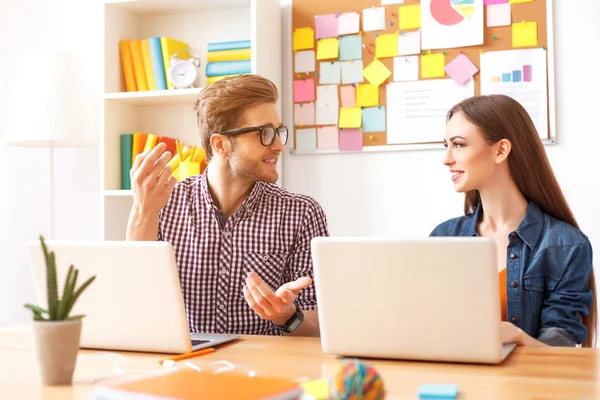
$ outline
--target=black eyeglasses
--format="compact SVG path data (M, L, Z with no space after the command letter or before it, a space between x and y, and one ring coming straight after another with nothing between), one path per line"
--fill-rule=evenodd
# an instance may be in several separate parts
M278 128L276 128L270 124L265 126L260 126L240 128L235 129L221 132L218 134L222 134L232 136L247 133L255 132L259 132L260 139L261 145L266 146L270 146L275 142L276 133L280 138L284 146L288 140L288 130L286 126L282 126Z

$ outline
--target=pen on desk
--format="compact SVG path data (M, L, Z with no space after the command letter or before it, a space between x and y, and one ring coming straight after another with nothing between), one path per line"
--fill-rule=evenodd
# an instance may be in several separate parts
M191 358L202 355L211 353L216 349L212 348L206 348L199 350L195 351L174 356L163 359L159 361L159 364L163 365L163 362L168 360L173 361L177 361L185 359Z

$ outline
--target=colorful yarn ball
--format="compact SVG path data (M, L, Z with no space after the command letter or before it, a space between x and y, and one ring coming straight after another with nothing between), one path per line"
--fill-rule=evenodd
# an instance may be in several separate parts
M342 359L340 368L337 373L330 382L330 394L332 399L351 400L380 400L384 398L385 391L383 381L375 368L357 359Z

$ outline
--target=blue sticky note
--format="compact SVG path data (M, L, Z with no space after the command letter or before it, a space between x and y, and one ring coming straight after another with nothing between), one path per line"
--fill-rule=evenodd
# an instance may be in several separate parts
M352 35L348 36L341 36L339 39L339 60L355 60L362 59L362 37L359 35Z
M452 384L423 384L419 390L419 400L452 400L456 399L459 390L458 385Z
M381 106L376 107L368 107L362 109L362 132L380 132L385 131L385 107Z
M341 71L341 67L339 62L321 62L319 69L319 84L339 84L340 82Z
M502 82L511 82L511 73L503 73L502 76Z
M296 129L296 149L303 150L315 150L317 146L317 135L315 127L310 129Z
M363 69L363 63L362 58L361 60L357 60L341 62L341 69L342 83L345 84L360 83L364 82Z

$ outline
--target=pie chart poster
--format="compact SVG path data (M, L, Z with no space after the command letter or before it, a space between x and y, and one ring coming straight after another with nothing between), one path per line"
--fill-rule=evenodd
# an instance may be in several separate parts
M422 50L437 49L444 49L480 45L484 44L484 7L483 0L421 0L421 24Z

